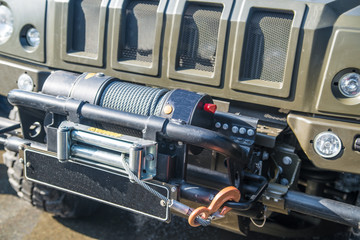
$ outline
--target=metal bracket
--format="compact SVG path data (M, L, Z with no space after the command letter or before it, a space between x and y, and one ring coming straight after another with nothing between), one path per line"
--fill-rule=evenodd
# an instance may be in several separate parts
M154 116L150 116L147 121L145 127L146 128L142 130L143 136L143 138L149 140L156 141L157 137L157 133L162 133L163 131L164 126L170 121L167 119Z
M265 191L263 195L262 201L264 205L268 206L268 209L286 214L289 213L285 209L285 202L284 195L288 192L288 188L289 187L274 183L270 183Z
M87 103L88 102L82 101L81 101L69 98L70 99L66 99L65 106L65 111L68 112L68 120L75 123L80 123L81 113L81 109L83 105Z
M271 155L275 162L279 170L278 179L275 179L281 184L290 188L296 181L298 177L300 168L301 160L298 156L298 155L294 153L295 149L293 147L285 145L281 145L276 147L275 152Z

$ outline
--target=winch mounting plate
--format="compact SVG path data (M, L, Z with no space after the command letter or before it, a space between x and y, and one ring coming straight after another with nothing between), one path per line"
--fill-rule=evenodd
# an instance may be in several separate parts
M67 192L85 197L117 207L154 218L163 221L170 222L170 210L168 206L164 207L160 205L160 199L150 193L135 183L131 183L126 175L119 173L71 161L63 162L59 162L55 154L29 148L24 150L24 174L27 179L34 182L45 185ZM155 181L147 182L148 185L169 198L170 192L169 187L165 185L159 184Z

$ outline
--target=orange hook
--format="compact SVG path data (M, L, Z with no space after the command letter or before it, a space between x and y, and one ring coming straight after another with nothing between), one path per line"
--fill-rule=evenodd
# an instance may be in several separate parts
M188 222L191 226L196 227L201 225L196 222L196 217L200 216L204 219L206 219L212 214L218 211L221 206L226 202L228 201L232 201L239 202L241 196L240 191L236 188L232 186L230 186L221 190L214 198L209 206L210 207L199 207L193 211L190 215L188 219ZM224 206L222 210L220 211L220 215L224 215L231 210L231 208Z

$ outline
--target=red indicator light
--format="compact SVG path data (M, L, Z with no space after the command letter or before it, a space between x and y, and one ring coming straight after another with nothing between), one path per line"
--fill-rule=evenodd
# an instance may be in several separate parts
M211 113L215 113L217 109L217 105L215 104L206 103L204 106L204 110Z

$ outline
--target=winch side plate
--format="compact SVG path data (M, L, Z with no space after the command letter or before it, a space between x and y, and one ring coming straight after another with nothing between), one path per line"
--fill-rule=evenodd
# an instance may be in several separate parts
M25 177L31 181L58 189L64 191L79 195L134 212L148 216L163 221L170 221L170 211L168 207L162 207L160 204L160 199L150 193L135 183L131 183L126 175L112 172L106 170L69 161L64 163L60 163L55 155L31 149L25 149L24 153L25 171ZM169 197L170 192L167 187L153 182L147 182L147 184L165 196Z

